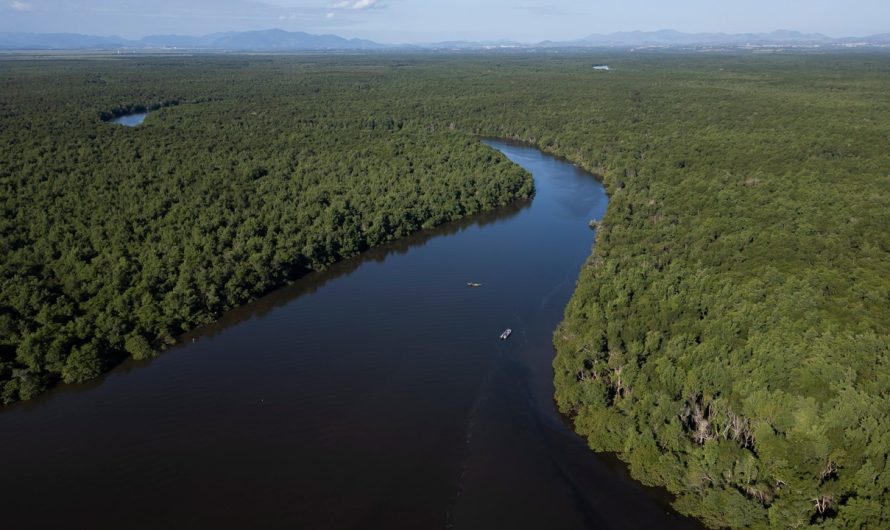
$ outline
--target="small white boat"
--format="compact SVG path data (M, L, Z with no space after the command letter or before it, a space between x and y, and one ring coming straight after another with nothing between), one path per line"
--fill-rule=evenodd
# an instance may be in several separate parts
M471 282L467 282L467 286L473 288L477 288L482 286L482 284L481 283Z
M500 339L503 340L505 340L509 338L509 337L512 333L512 329L508 328L500 335Z

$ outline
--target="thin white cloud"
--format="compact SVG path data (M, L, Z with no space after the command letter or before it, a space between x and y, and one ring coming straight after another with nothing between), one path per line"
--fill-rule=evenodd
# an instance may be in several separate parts
M65 32L102 35L109 33L109 28L114 27L115 33L127 38L137 39L146 35L163 34L203 35L217 32L259 30L277 27L289 31L303 31L314 33L338 31L351 38L355 27L372 12L384 13L390 3L385 0L375 0L372 5L366 0L349 0L347 9L332 6L345 0L49 0L0 0L0 32L60 33Z
M557 6L549 5L526 5L524 6L517 6L512 9L526 11L537 15L550 16L581 16L582 13L561 8Z
M11 0L7 2L8 8L14 11L28 11L32 10L32 5L18 0Z
M332 7L338 9L361 10L376 7L382 7L379 2L379 0L340 0L332 4Z

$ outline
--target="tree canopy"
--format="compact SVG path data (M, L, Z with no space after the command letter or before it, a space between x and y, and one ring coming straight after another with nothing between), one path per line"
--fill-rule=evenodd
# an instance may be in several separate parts
M302 273L401 235L532 194L529 176L477 141L475 135L526 140L602 175L611 197L593 249L555 339L556 402L596 450L617 452L642 482L664 486L677 495L676 507L716 528L880 528L890 526L888 452L890 445L890 155L890 56L879 54L797 55L545 54L148 58L120 60L3 62L0 66L0 246L0 378L3 401L30 397L54 380L77 381L95 376L124 355L146 358L187 330ZM102 120L140 106L157 108L139 128L125 130ZM593 71L591 65L609 63L609 72Z

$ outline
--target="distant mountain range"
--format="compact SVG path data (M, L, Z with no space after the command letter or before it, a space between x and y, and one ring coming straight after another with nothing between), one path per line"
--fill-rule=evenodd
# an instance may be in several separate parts
M88 49L117 48L132 45L131 42L117 36L103 37L65 33L42 34L20 33L0 33L0 49L15 50L43 50L48 49L53 50Z
M808 34L792 31L776 31L769 33L754 33L736 34L714 33L683 33L672 30L663 30L652 32L622 32L605 35L592 35L579 42L589 45L600 46L683 46L706 45L738 45L801 44L829 44L833 39L821 34Z
M139 44L150 47L228 50L263 51L296 50L335 50L358 49L378 49L388 47L368 40L356 39L347 39L333 35L313 35L302 32L289 32L278 29L274 30L219 33L200 37L169 35L149 36L140 40Z
M477 42L455 41L421 44L389 45L361 39L347 39L334 35L317 35L274 29L270 30L220 33L203 36L155 35L136 40L130 40L115 36L104 37L65 33L45 34L19 33L0 33L0 50L68 50L131 49L135 50L174 49L217 51L319 51L409 49L430 49L557 48L631 48L654 47L664 48L713 47L748 48L767 47L890 47L890 33L865 37L832 38L821 34L807 34L794 31L776 31L769 33L728 34L722 33L684 33L672 30L621 32L604 35L591 35L582 39L570 41L548 41L537 43L521 43L510 41Z
M278 29L270 30L220 33L203 36L158 35L148 36L137 41L125 39L117 36L103 37L64 33L56 34L0 33L0 49L13 50L62 50L85 49L168 49L175 48L180 49L226 51L311 51L334 50L364 50L381 49L391 47L360 39L347 39L333 35L313 35L302 32L289 32Z
M558 47L567 45L599 47L697 47L706 46L747 47L770 46L845 47L856 45L884 46L890 43L890 34L873 35L866 37L855 37L835 39L819 33L803 33L795 31L779 30L768 33L751 33L737 34L715 33L682 33L671 29L652 32L622 32L605 35L591 35L582 40L569 43L555 43Z

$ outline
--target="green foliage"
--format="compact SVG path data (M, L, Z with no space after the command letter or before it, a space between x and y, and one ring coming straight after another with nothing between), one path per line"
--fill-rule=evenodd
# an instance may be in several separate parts
M495 54L487 56L237 57L3 63L0 69L0 273L0 397L5 402L30 395L55 380L82 381L113 363L123 351L142 357L146 344L162 347L184 330L211 321L225 310L313 269L416 230L496 206L532 193L530 178L470 135L526 140L603 175L612 199L555 341L556 401L595 450L619 452L639 479L677 493L677 507L714 527L765 528L881 528L890 526L890 480L886 448L890 446L890 169L890 56L865 54L784 56L632 54L611 56ZM101 121L137 104L159 108L137 129L124 129ZM591 63L611 63L611 72L592 72Z
M890 524L883 507L889 504L886 452L890 434L887 367L890 357L890 154L880 140L890 134L890 58L882 55L817 56L666 58L659 64L626 58L624 70L599 86L624 86L628 96L623 109L631 118L608 123L619 132L622 153L605 144L606 159L572 155L586 146L557 138L558 151L591 167L602 166L612 199L597 235L597 244L555 338L557 402L596 449L618 450L641 481L664 485L677 494L676 507L716 528L784 528L814 525L826 528L884 528ZM624 425L624 442L619 448L613 425Z
M74 383L86 381L96 377L101 374L103 366L100 357L100 351L95 343L88 343L73 348L67 358L61 372L62 380L67 383ZM24 395L22 399L27 399Z
M154 356L155 352L148 340L140 334L135 334L128 336L124 343L124 350L137 360L142 360Z
M0 398L5 403L32 397L56 381L77 382L92 379L127 355L141 360L174 343L176 336L311 270L321 270L336 261L404 235L533 195L532 177L466 132L432 126L417 115L413 102L392 103L400 88L399 82L380 92L367 90L379 75L365 66L342 67L289 60L203 58L194 60L147 59L116 61L3 62L0 81L0 293ZM154 109L144 125L133 130L105 122L116 115Z

